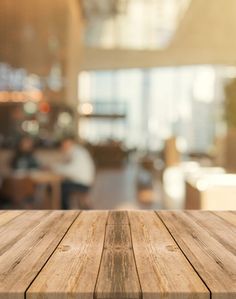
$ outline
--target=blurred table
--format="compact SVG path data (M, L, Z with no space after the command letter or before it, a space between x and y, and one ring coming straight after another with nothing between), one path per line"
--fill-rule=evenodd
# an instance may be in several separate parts
M188 209L216 210L236 210L236 174L204 174L199 176L187 178L186 181L186 203L185 208Z
M33 183L36 187L36 189L40 187L41 186L45 186L45 188L49 187L50 189L50 193L49 208L52 209L61 209L61 182L62 178L60 176L48 171L36 170L34 171L13 171L6 173L3 175L3 179L14 179L12 180L22 179L26 178L33 182Z
M50 187L51 194L50 203L50 208L54 210L59 209L61 209L61 180L62 180L61 176L55 174L51 172L45 171L34 171L29 173L29 176L35 184L40 185L45 185Z
M236 212L217 212L195 211L191 212L147 211L45 211L7 211L0 213L0 298L9 299L54 299L76 298L85 299L93 298L102 299L138 299L142 298L177 299L231 299L236 298Z
M164 198L165 208L172 210L175 209L184 209L186 206L185 198L186 200L186 179L188 182L190 178L194 182L199 178L205 175L220 174L224 174L225 170L220 167L202 167L200 164L193 161L186 161L188 162L183 162L176 166L166 168L163 174L163 184L165 196ZM197 205L195 208L197 209Z

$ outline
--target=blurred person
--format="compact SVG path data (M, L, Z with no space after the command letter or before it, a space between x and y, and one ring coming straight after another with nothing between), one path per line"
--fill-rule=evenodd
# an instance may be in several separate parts
M34 154L34 142L32 138L27 135L23 135L17 144L15 152L10 162L10 168L15 172L4 177L2 181L1 192L1 202L4 208L18 208L29 209L33 208L35 200L36 191L36 187L31 179L26 175L27 171L36 170L40 167L38 162ZM16 175L18 171L22 174L20 176Z
M71 137L67 137L62 141L61 145L61 149L64 156L64 163L55 165L53 169L57 174L62 175L64 179L62 183L62 209L69 209L71 196L74 193L78 193L79 205L83 204L84 207L89 208L88 202L80 202L83 201L87 201L85 199L89 193L94 182L95 176L95 166L92 158L88 150L80 144L76 144L75 138Z
M33 139L29 136L23 136L20 140L18 144L10 165L13 170L23 170L25 171L30 170L39 169L39 164L37 160L34 155L34 143Z

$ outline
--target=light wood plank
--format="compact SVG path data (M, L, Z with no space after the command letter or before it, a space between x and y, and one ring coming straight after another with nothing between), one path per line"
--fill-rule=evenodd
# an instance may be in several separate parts
M122 298L135 299L141 298L141 293L132 247L131 237L127 214L126 212L112 212L109 216L106 230L105 243L97 284L95 292L95 299L118 299Z
M104 241L105 229L108 213L104 211L105 212L90 211L92 212L82 212L75 222L73 224L48 262L33 283L27 292L26 297L28 299L56 299L73 298L92 299L98 274Z
M193 266L210 290L212 294L212 299L236 299L236 256L225 248L225 246L215 239L209 232L194 221L188 213L184 212L169 212L159 211L158 214L161 218ZM228 234L226 230L224 234Z
M14 241L11 244L0 256L0 299L24 299L26 290L39 272L47 260L53 252L60 241L73 221L77 216L79 212L67 212L57 211L49 212L45 211L37 212L34 211L25 213L16 218L9 223L9 227L1 232L1 241L4 241L3 234L7 237L7 233L11 236ZM27 224L31 228L27 230ZM9 237L7 242L11 242ZM21 230L26 232L22 234ZM22 222L22 228L21 226L20 219ZM17 238L20 234L21 238Z
M223 219L219 217L215 214L209 211L189 211L185 213L187 214L198 224L204 229L220 243L229 251L236 255L236 227L231 224Z
M140 280L141 288L143 293L142 298L147 299L187 299L191 298L202 299L209 299L210 295L209 292L200 279L168 232L162 222L154 212L136 211L138 212L129 212L129 216L135 257L138 272Z
M236 226L236 213L232 211L214 211L214 214L223 219L232 225Z
M13 219L24 213L24 211L20 211L20 210L18 211L1 211L0 214L0 227L6 224L7 223L8 223Z
M0 234L1 238L0 247L0 255L1 255L9 249L15 244L19 241L39 225L44 219L47 216L52 212L48 211L25 211L25 212L18 216L19 217L14 217L14 211L12 214L12 220L9 222L5 222L0 228ZM10 216L7 216L8 221Z

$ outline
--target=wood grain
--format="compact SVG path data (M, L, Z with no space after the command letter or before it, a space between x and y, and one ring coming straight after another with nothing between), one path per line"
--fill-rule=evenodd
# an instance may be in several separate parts
M106 230L105 245L102 258L101 265L95 292L95 299L119 299L123 298L134 299L141 298L141 293L132 247L131 237L127 214L126 212L113 212L109 214L109 216Z
M201 299L206 299L210 298L209 292L186 259L177 245L174 241L161 221L154 212L129 212L134 252L142 290L142 298L147 299L186 299L190 298Z
M193 220L198 224L205 230L220 243L229 251L236 255L236 228L234 227L228 222L221 218L215 216L217 215L212 212L208 211L196 211L192 212L188 211L190 212L186 212L191 218Z
M228 244L225 244L225 240L220 242L206 229L205 229L192 219L191 214L184 212L169 212L159 211L158 214L161 218L176 241L202 279L208 287L212 294L212 299L236 299L236 257L233 253L226 249ZM206 216L205 220L207 223L208 219ZM227 231L223 232L227 235Z
M0 255L1 255L9 249L16 243L22 239L23 238L43 221L50 213L49 211L45 212L46 211L39 211L36 213L29 211L28 211L24 213L19 217L14 217L15 213L11 214L11 212L9 212L12 216L12 220L8 223L10 216L8 216L8 214L6 219L3 214L3 219L8 221L0 227L1 242L0 245Z
M0 227L7 223L8 223L13 219L24 213L24 211L0 211Z
M67 211L0 211L0 299L136 299L236 299L236 212L187 211L183 212L153 211L95 211L85 212Z
M214 214L223 219L228 223L229 223L234 226L236 226L236 213L233 211L214 211Z
M30 287L26 294L26 298L35 299L50 299L73 298L92 299L98 274L104 241L105 229L108 213L106 212L98 212L82 212L73 224L46 265Z
M111 211L109 212L108 225L129 225L129 221L127 211Z
M25 293L26 290L39 272L58 244L77 215L77 212L69 212L67 213L59 211L50 212L44 211L39 212L26 212L9 222L9 226L2 226L0 229L1 240L0 269L0 299L24 299Z
M128 249L129 250L131 249L132 251L132 245L130 233L130 229L128 225L116 225L118 226L111 225L107 225L106 230L106 236L104 245L104 249L116 250L124 250Z

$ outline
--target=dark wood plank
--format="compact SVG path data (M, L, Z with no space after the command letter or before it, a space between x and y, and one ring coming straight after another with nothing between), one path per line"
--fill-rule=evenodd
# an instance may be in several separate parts
M47 260L53 252L71 224L78 214L77 212L64 212L60 211L46 212L37 212L27 212L12 220L7 228L1 228L1 241L3 241L5 250L2 250L0 257L0 299L24 299L26 290L37 275ZM3 240L6 236L8 244ZM21 234L23 230L26 234Z
M26 294L26 298L35 299L60 299L71 298L92 299L98 274L102 253L104 241L105 229L108 213L106 212L90 211L92 212L82 212L73 224L53 254L48 262L30 287Z
M106 230L105 243L98 279L95 292L95 299L121 299L125 298L132 299L140 299L141 293L132 247L131 237L127 214L126 212L112 212L109 216Z
M188 212L171 212L159 211L158 214L178 244L202 279L208 287L212 294L212 299L236 299L236 257L231 251L227 250L223 240L220 242L211 233L196 222ZM205 221L208 222L208 217L205 217ZM227 231L223 232L227 235ZM236 245L236 239L235 241L235 247Z
M168 231L161 221L154 212L136 211L138 212L129 212L129 216L135 257L142 291L142 298L147 299L187 299L191 298L202 299L210 299L210 294L205 286L170 235Z
M110 211L109 213L106 230L106 236L104 246L104 248L108 249L109 248L120 249L124 248L128 249L132 249L132 244L130 235L129 222L128 215L126 211ZM114 229L114 226L118 227L116 228L118 229Z
M104 245L104 249L118 250L127 249L132 249L132 244L130 234L130 229L128 225L116 225L118 226L111 225L107 225L106 230L106 236Z
M111 211L109 212L108 225L129 225L129 221L127 211Z

